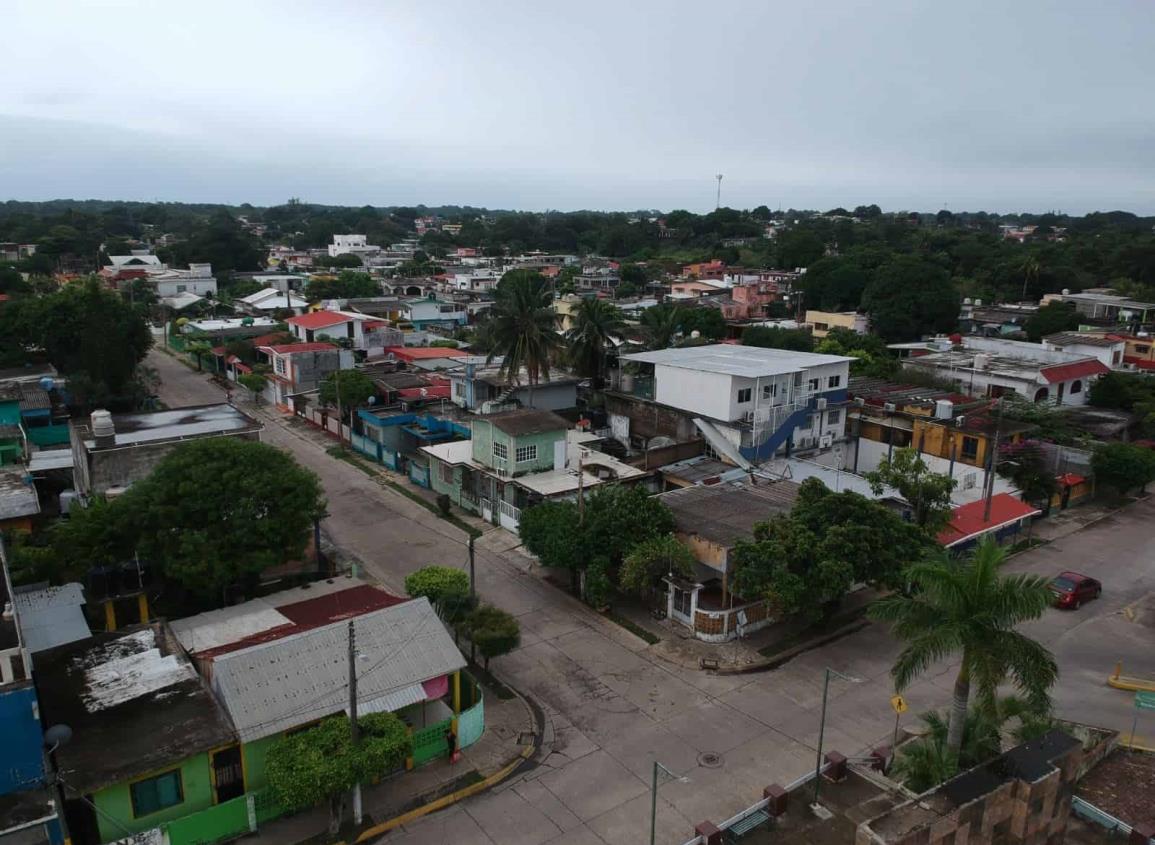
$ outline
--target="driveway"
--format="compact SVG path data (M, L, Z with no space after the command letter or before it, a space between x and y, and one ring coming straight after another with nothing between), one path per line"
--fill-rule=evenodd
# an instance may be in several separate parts
M649 842L650 781L654 759L688 779L660 785L657 842L682 843L701 819L723 820L759 798L764 785L789 782L815 766L822 673L827 665L862 682L832 681L824 746L853 756L889 739L894 728L889 668L900 646L878 625L800 656L774 672L742 676L718 676L676 668L650 652L645 643L538 578L506 533L493 529L478 541L478 580L481 597L518 615L523 633L521 648L494 663L496 672L540 703L549 721L550 753L537 766L495 789L388 834L383 840L410 845L456 842L513 845L627 845ZM1146 501L1077 534L1015 558L1009 569L1050 574L1069 567L1103 580L1104 597L1074 612L1050 611L1028 630L1055 651L1062 673L1055 697L1059 716L1120 729L1130 728L1130 698L1102 682L1117 659L1125 659L1128 673L1155 675L1155 631L1123 612L1155 591L1155 537L1149 529L1155 504ZM328 534L388 587L400 591L405 574L426 564L465 565L465 538L459 531L401 495L377 485L357 468L332 458L314 439L276 421L268 423L264 440L285 449L319 475L329 500ZM954 666L938 665L906 692L912 710L903 719L912 724L917 713L949 701ZM160 396L172 406L182 395L202 403L202 389L185 383L203 379L166 356L153 353L164 381Z

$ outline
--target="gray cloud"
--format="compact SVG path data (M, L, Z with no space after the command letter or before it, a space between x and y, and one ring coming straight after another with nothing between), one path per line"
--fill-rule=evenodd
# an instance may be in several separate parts
M715 172L724 172L723 202L737 206L829 207L875 201L888 207L1155 211L1155 119L1148 104L1155 67L1155 12L1145 0L1112 0L1098 5L1064 0L954 4L836 0L821 4L729 0L571 3L375 2L205 2L179 9L139 0L90 5L63 0L14 0L5 28L29 36L12 38L6 65L17 70L0 93L0 195L17 198L94 197L271 203L293 196L334 204L453 203L525 208L712 208ZM51 62L35 34L47 27L55 33Z

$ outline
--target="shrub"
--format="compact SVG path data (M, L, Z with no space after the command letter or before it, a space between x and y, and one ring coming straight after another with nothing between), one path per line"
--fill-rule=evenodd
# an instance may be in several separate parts
M464 621L463 627L473 646L480 651L485 660L484 666L488 671L490 658L507 654L520 644L520 629L517 620L509 613L493 606L483 605L467 615Z

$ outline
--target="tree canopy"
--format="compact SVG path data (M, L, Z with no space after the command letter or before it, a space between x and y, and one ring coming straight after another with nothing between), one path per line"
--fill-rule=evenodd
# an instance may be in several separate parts
M942 267L929 260L912 256L897 256L875 270L863 294L862 305L871 317L872 330L888 342L910 341L925 335L953 330L957 325L960 303L960 296L949 275Z
M1060 301L1052 301L1042 307L1025 321L1024 327L1028 340L1037 343L1044 337L1051 334L1079 329L1080 317L1073 304Z
M487 330L489 346L488 362L501 355L500 375L511 384L520 383L523 370L530 386L549 378L554 358L561 346L561 337L557 332L561 317L553 310L553 298L544 277L534 271L514 270L506 273L495 288L495 300L487 321Z
M807 329L789 329L777 327L751 326L744 330L741 337L742 344L755 347L774 348L805 352L812 352L814 348L814 342L812 334Z
M693 553L673 535L664 535L651 538L635 545L625 557L619 575L619 584L623 590L635 594L644 599L650 598L658 589L664 577L671 575L685 579L693 576L695 560Z
M1140 445L1125 443L1104 443L1097 446L1092 456L1092 470L1097 482L1123 495L1134 490L1141 490L1148 484L1155 480L1155 451Z
M66 566L85 571L92 561L115 557L122 561L136 553L159 566L166 579L201 597L218 597L226 586L253 583L264 570L302 559L311 535L312 523L325 512L318 478L276 447L234 437L213 437L184 442L163 458L149 476L137 482L118 498L88 511L79 511L73 519L53 529Z
M339 397L343 412L350 415L354 409L369 404L369 398L377 396L377 385L369 376L358 370L338 370L327 376L321 383L318 396L321 402L332 407L337 405Z
M948 523L952 509L951 494L957 482L946 475L933 472L913 447L896 450L892 458L883 459L876 470L865 474L872 486L875 495L882 494L885 485L892 487L913 507L915 524L932 534L936 533Z
M306 286L305 295L308 300L313 301L328 299L363 298L380 296L382 291L381 284L366 273L346 269L338 273L335 277L321 276L313 277Z

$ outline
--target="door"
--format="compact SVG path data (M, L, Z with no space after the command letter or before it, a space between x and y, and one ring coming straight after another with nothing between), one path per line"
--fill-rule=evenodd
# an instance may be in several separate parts
M244 778L240 746L234 746L212 753L213 780L215 792L215 801L219 804L241 796L245 793Z
M64 805L65 822L70 836L70 841L76 845L98 845L101 841L98 822L91 795L86 795L83 799L77 798L69 798L65 800Z

